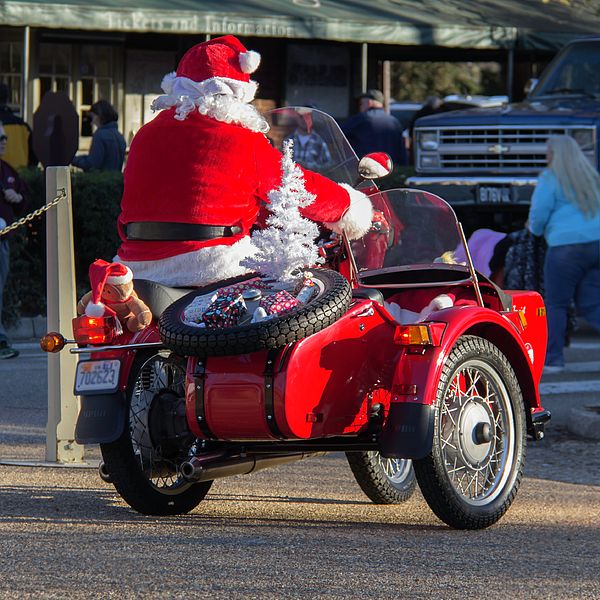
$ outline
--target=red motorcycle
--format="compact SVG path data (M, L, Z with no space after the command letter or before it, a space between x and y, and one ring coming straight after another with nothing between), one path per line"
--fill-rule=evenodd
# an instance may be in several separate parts
M321 244L327 266L311 272L312 298L255 323L236 315L232 302L228 326L200 325L189 317L193 307L210 305L214 298L243 298L249 306L259 296L275 304L277 292L255 274L192 290L167 288L149 281L136 281L134 288L154 313L152 325L138 333L117 333L114 317L74 319L74 352L80 355L74 389L82 401L75 435L79 444L99 443L103 458L100 473L134 509L144 514L167 515L187 513L202 501L215 479L254 471L329 451L344 451L359 486L374 503L399 503L409 499L417 484L434 514L453 528L480 529L497 522L513 502L523 474L526 438L540 439L550 414L541 407L538 389L546 347L545 307L536 292L504 291L474 270L461 228L451 207L444 200L424 191L402 189L380 192L364 181L359 185L369 187L376 215L372 229L363 239L350 243L342 237ZM356 182L359 162L333 119L313 109L313 127L327 143L332 158L321 171L336 181ZM271 113L275 145L283 140L294 117L290 108ZM59 334L48 334L42 345L57 352L68 342Z

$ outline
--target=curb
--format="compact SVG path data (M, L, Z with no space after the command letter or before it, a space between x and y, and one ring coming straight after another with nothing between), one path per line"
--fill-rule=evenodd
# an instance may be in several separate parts
M567 426L570 433L579 437L596 440L600 440L600 405L589 405L579 408L574 408L570 410Z
M23 341L41 338L47 331L47 319L43 316L39 315L35 317L22 317L17 326L13 327L7 328L7 336L11 342Z

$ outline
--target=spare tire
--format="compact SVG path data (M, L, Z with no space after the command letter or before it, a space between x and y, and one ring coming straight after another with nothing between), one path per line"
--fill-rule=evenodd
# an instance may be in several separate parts
M183 322L183 312L195 298L230 284L232 280L199 288L176 301L165 310L159 320L159 333L164 345L179 355L202 357L236 355L248 353L263 349L278 348L305 338L331 325L348 310L351 300L351 289L346 279L335 271L324 269L312 269L312 278L319 290L310 301L278 316L259 322L241 326L225 327L198 327Z

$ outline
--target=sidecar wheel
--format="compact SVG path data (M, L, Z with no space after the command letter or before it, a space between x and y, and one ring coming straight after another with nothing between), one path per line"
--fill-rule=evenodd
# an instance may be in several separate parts
M338 272L326 269L312 269L313 277L318 291L310 301L277 317L257 323L224 328L198 327L184 323L182 317L185 309L197 296L206 294L220 286L213 285L201 288L176 301L164 311L159 320L159 333L164 344L173 351L183 356L223 356L244 354L265 349L278 348L305 338L323 329L337 321L349 308L351 300L351 291L347 280Z
M481 529L496 523L506 512L515 498L523 473L526 443L526 434L524 404L518 380L508 360L495 345L484 339L472 336L464 336L459 339L444 366L437 390L432 451L426 458L414 461L415 472L422 493L433 512L449 526L459 529Z
M175 424L181 437L166 437L162 428L165 413L159 411L161 402L170 403L168 412L181 411L181 403L184 397L185 373L185 364L164 352L155 354L143 353L138 355L133 364L127 391L128 417L123 433L117 441L100 445L105 470L120 496L134 509L142 514L155 515L173 515L188 513L203 500L213 482L191 483L185 480L178 471L178 465L187 458L187 452L194 441L193 435L186 433L185 416L180 416Z
M400 504L410 499L416 488L416 479L411 459L390 459L382 457L378 451L369 451L367 452L347 452L346 457L356 480L362 490L371 501L376 504Z

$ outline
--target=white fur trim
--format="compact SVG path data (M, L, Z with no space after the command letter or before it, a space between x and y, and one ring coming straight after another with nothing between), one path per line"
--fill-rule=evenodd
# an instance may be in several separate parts
M243 73L253 73L258 67L261 61L261 57L259 53L255 51L250 50L239 54L239 59L240 67Z
M99 303L89 302L86 307L85 312L86 316L91 317L100 317L104 315L105 311L105 306L103 303Z
M350 240L358 239L365 235L369 230L371 226L373 214L373 210L371 202L365 194L344 183L340 183L339 185L347 191L350 197L350 204L340 220L334 223L325 223L325 226L337 233L345 232Z
M176 106L175 119L184 120L190 112L196 109L202 114L223 122L232 123L237 123L250 130L265 133L269 130L269 125L262 115L250 103L254 98L258 85L255 81L245 82L228 78L215 77L199 82L195 82L188 78L168 75L163 78L162 86L166 94L156 98L152 103L151 107L153 111L170 108Z
M135 278L148 279L167 286L176 287L189 287L205 285L249 272L246 268L240 266L240 261L255 254L257 250L251 241L250 237L244 237L232 245L221 245L205 247L195 251L155 261L124 261L117 256L115 260L127 265L132 269Z
M106 283L115 285L119 285L128 283L133 280L133 274L130 268L125 265L127 272L125 275L117 276L119 275L109 275L106 280Z
M359 165L359 169L360 175L367 179L372 179L382 177L388 175L390 171L385 167L378 162L379 161L374 160L367 156L365 156L360 160Z

